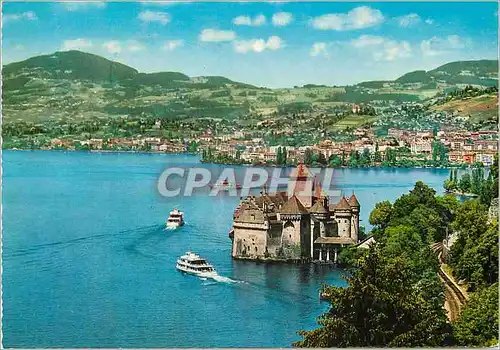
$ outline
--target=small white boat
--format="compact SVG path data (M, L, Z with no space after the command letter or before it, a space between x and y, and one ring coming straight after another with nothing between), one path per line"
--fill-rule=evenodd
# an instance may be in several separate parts
M241 184L237 182L238 183L234 184L226 180L223 181L215 184L211 184L210 187L220 189L224 191L228 191L233 188L237 189L238 190L242 188Z
M179 271L197 276L203 278L214 278L218 276L216 271L213 266L208 263L207 261L196 254L192 252L187 252L186 254L180 257L177 261L176 267Z
M181 212L177 209L174 209L170 214L166 222L166 226L170 228L176 228L184 225L183 214L183 212Z

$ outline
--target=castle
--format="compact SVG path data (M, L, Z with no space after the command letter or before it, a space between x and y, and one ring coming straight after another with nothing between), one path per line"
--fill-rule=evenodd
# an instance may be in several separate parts
M315 178L302 163L291 174L288 185L288 191L269 194L264 191L258 196L250 196L242 200L234 213L233 226L229 234L232 241L232 257L247 259L301 259L337 262L339 248L358 243L360 205L354 193L347 199L343 196L337 204L330 204L328 196L323 195L320 184L316 183Z

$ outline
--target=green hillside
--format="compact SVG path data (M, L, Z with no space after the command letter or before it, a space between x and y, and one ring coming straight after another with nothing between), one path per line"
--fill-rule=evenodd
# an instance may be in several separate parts
M3 76L7 79L23 75L33 77L59 79L73 79L93 81L109 81L129 79L135 76L139 72L135 69L120 63L112 61L97 55L76 51L67 51L65 52L57 52L53 54L33 57L24 61L8 64L3 67Z
M432 82L433 80L431 76L426 71L422 70L417 70L419 71L415 71L407 73L395 80L395 82L400 83L418 83L427 84Z
M460 84L497 85L495 77L497 73L496 61L487 60L456 62L449 63L427 72L422 70L410 72L393 81L385 80L365 82L350 86L333 86L309 84L292 88L274 89L263 88L232 80L222 76L205 76L191 77L179 72L140 73L136 69L93 54L77 51L69 51L34 57L20 62L8 64L3 67L3 121L16 120L41 121L45 120L107 118L111 116L188 117L246 118L250 112L264 119L268 116L315 111L332 114L337 121L343 107L352 104L396 105L405 102L421 102L458 88Z

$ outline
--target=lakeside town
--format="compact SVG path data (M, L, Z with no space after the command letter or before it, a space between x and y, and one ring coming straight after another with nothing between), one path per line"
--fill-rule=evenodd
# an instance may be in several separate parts
M497 131L438 130L425 130L419 131L391 128L385 137L376 137L373 129L369 127L356 128L352 133L354 139L350 141L336 141L325 139L315 144L297 147L276 145L270 147L263 138L250 138L251 134L241 131L235 131L230 134L221 134L209 128L196 137L183 139L169 140L159 137L91 139L87 140L52 138L49 145L40 146L41 150L62 149L68 150L157 152L168 153L180 153L187 152L200 154L204 162L262 165L295 165L302 162L307 165L330 166L334 167L347 166L474 166L479 165L488 166L492 164L494 156L498 151ZM156 125L160 128L161 122L157 120Z

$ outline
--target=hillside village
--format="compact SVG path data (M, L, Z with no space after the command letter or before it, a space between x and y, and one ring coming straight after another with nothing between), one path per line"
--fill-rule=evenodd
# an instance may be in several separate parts
M496 61L471 61L450 63L428 72L422 71L411 72L393 81L366 82L351 86L306 85L287 89L267 89L233 81L223 77L189 77L181 73L172 72L143 74L130 67L79 51L71 51L36 57L4 66L3 117L4 148L19 149L47 149L169 152L196 152L202 156L202 161L223 163L292 165L302 162L324 166L406 166L491 165L493 156L497 152L498 94Z

